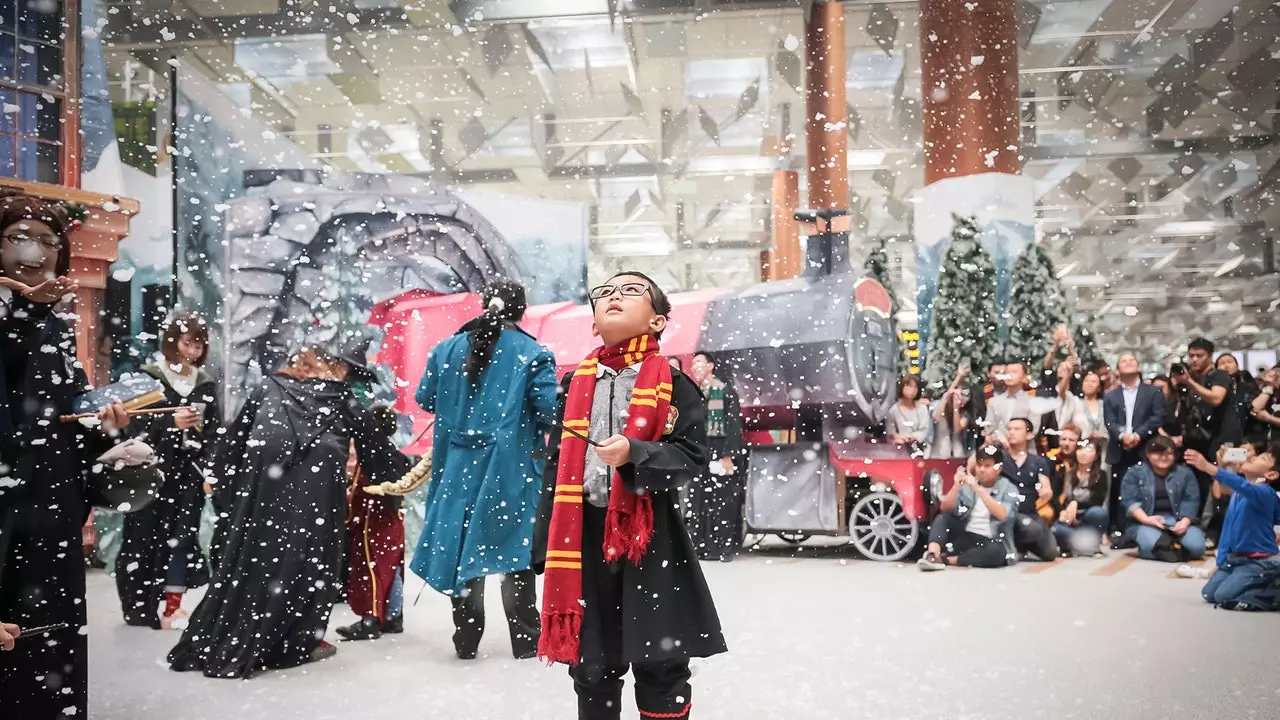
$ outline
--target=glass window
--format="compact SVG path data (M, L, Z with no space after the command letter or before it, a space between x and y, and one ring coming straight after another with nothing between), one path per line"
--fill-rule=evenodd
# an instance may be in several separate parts
M15 177L26 180L56 183L60 181L63 127L62 106L65 95L63 46L66 35L63 3L59 0L0 0L0 177Z

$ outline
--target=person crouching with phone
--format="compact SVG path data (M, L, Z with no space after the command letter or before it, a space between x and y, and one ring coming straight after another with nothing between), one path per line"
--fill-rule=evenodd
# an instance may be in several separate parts
M1226 515L1216 557L1217 569L1201 592L1206 601L1224 609L1255 611L1275 610L1280 599L1280 551L1274 529L1280 521L1280 441L1260 447L1234 448L1244 453L1238 473L1215 465L1197 451L1187 450L1187 463L1234 491ZM1240 453L1233 453L1223 461L1231 462L1239 459Z
M183 629L187 615L180 608L185 591L208 583L209 567L197 541L201 514L205 503L204 478L201 468L215 443L220 422L217 385L202 369L208 354L208 331L203 319L193 313L175 317L162 333L161 358L141 370L163 383L167 406L183 408L176 413L140 416L137 421L146 442L155 450L165 479L154 501L143 510L125 515L119 557L116 564L116 584L126 625L156 629ZM162 614L157 609L162 597L165 605Z
M1123 478L1120 499L1129 521L1124 531L1123 543L1136 543L1141 558L1169 562L1202 558L1205 551L1205 534L1195 522L1200 510L1200 488L1193 473L1187 467L1177 464L1174 443L1168 438L1161 436L1152 439L1147 446L1148 462L1129 469Z

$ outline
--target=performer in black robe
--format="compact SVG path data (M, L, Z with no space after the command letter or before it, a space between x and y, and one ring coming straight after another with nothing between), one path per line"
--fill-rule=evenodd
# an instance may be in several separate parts
M379 481L397 480L388 472L397 449L378 428L368 409L359 404L346 380L364 369L356 360L308 348L296 354L288 368L265 379L227 434L228 443L219 449L213 498L220 515L214 580L168 659L174 671L202 671L207 677L244 678L262 670L292 667L331 656L337 649L322 640L333 604L341 600L340 572L343 561L348 459L352 439L363 470Z
M706 409L707 445L709 464L704 467L700 481L689 486L690 508L690 529L699 558L706 560L731 561L742 548L747 454L743 437L741 408L737 394L732 385L715 376L715 360L708 352L700 351L694 355L690 368L691 378L701 389Z
M38 636L17 637L13 650L0 651L0 717L27 720L87 717L88 700L85 566L81 551L81 531L89 512L84 489L97 457L113 443L101 430L129 423L123 407L116 406L102 416L108 422L94 430L78 422L62 423L58 416L74 412L74 398L88 389L86 375L76 359L76 336L66 322L53 312L54 303L75 287L66 277L70 260L66 213L35 198L11 195L0 200L0 219L3 274L0 278L0 574L0 622L23 629L65 622L69 627Z
M124 618L127 625L155 628L179 628L186 617L180 608L184 591L205 585L209 578L208 564L198 544L200 519L206 499L203 469L216 442L220 425L217 388L214 380L200 369L208 354L208 332L202 320L192 313L176 317L162 334L162 360L141 370L163 383L167 406L190 408L183 413L140 416L133 424L156 453L165 479L154 501L144 509L124 516L121 547L116 565L116 582ZM156 611L162 596L166 604L162 615Z

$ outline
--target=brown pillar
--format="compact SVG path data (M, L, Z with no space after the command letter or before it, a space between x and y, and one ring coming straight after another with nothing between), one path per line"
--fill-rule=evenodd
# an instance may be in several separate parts
M964 0L921 0L923 131L926 185L941 179L991 172L1018 174L1021 169L1017 35L1013 0L985 0L975 3Z
M838 2L818 2L813 6L806 30L805 54L806 58L805 92L806 106L806 157L808 168L808 206L813 209L847 208L850 198L847 162L847 118L845 48L845 23L842 4Z
M788 170L776 170L773 175L772 192L772 235L773 249L770 254L764 280L781 280L799 277L802 269L803 257L800 242L800 226L793 215L799 206L799 172Z

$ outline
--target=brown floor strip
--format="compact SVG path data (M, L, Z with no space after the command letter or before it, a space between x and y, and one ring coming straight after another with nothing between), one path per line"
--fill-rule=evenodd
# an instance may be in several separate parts
M1027 567L1023 571L1024 574L1042 573L1055 566L1065 561L1063 557L1059 557L1050 562L1027 563Z
M1122 554L1103 566L1092 572L1091 575L1096 576L1113 576L1120 572L1137 561L1138 557L1126 554Z

